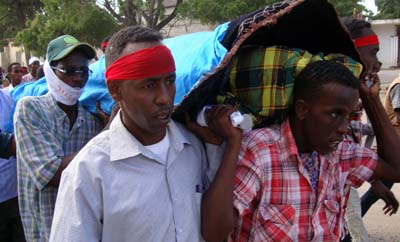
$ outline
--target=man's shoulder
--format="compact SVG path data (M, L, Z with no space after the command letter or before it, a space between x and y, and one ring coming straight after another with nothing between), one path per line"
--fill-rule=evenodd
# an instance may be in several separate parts
M98 168L107 164L110 160L110 134L109 129L100 133L89 141L79 152L75 157L71 163L67 168L69 170L75 170L79 167L83 166L91 168L89 169L94 169Z
M28 111L29 110L30 115L33 113L38 112L42 112L46 110L48 110L48 101L47 101L45 96L26 96L17 101L16 106L16 113L19 113L20 110L24 110Z
M271 125L271 126L255 129L248 132L244 134L243 139L243 143L246 144L256 144L261 142L268 145L272 145L276 143L280 140L281 136L281 126L279 125Z
M388 88L388 92L392 91L393 89L397 89L399 87L400 81L400 76L398 76L398 77L394 79L391 83Z
M45 96L26 96L19 99L17 103L21 105L37 105L42 106L46 105L47 99L48 98L44 95Z
M183 124L177 121L171 120L171 125L173 133L174 132L178 132L184 137L182 138L186 138L188 141L198 143L196 142L201 142L199 138L192 132L187 129Z

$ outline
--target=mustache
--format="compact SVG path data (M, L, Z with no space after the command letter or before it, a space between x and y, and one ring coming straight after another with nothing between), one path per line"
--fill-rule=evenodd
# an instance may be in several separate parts
M173 108L171 105L164 105L160 107L159 108L157 112L157 113L166 112L172 112Z

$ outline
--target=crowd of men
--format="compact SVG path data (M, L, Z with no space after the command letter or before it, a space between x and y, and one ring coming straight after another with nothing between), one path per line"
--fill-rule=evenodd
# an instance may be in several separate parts
M390 189L393 183L400 181L400 137L395 130L400 125L400 80L396 79L389 89L385 104L389 117L379 98L379 62L376 56L379 49L379 39L365 21L351 19L346 25L363 62L364 70L359 77L343 63L333 60L311 61L296 78L289 116L283 123L264 127L245 132L231 124L230 116L237 108L227 105L214 105L207 113L207 127L200 126L188 116L184 125L172 119L174 105L176 69L171 51L163 44L161 34L155 30L135 26L122 29L104 43L106 66L105 76L108 92L116 104L110 116L92 114L83 107L79 100L90 73L89 61L96 57L96 50L89 44L81 42L71 35L62 35L49 42L42 69L48 86L48 94L41 96L25 96L15 104L9 92L23 82L32 82L39 78L40 59L33 57L29 60L29 72L22 76L20 63L11 63L7 73L11 85L0 90L0 126L1 132L0 159L0 241L58 242L65 241L160 241L328 241L351 240L347 233L349 228L354 241L366 241L359 238L365 234L354 221L361 218L361 211L345 218L346 208L352 206L358 211L361 205L359 199L349 201L349 194L365 182L388 185L372 187L386 203L385 212L397 213L398 203ZM377 151L363 147L350 123L351 117L359 108L360 99L369 118L377 141ZM11 119L14 125L14 134L4 131L6 125Z

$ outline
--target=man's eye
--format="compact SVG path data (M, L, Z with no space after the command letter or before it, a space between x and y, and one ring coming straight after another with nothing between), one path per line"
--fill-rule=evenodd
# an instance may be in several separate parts
M338 113L331 113L330 116L334 119L336 119L338 117Z
M171 79L167 80L168 83L172 85L175 84L175 79Z
M156 85L154 83L150 83L143 86L144 89L149 89L154 87Z

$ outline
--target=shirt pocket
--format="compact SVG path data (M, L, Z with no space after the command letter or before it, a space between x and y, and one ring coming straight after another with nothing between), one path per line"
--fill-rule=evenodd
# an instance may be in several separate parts
M267 241L293 241L291 236L293 231L292 229L295 221L296 216L296 212L295 207L291 205L277 204L268 204L270 205L261 206L259 209L259 226L255 227L260 231L255 231L255 234L260 236L260 238L256 240Z

